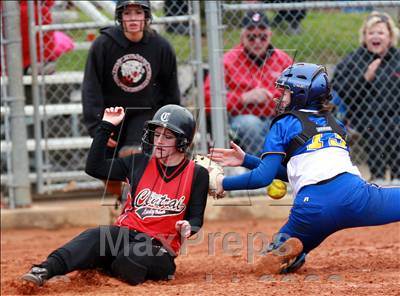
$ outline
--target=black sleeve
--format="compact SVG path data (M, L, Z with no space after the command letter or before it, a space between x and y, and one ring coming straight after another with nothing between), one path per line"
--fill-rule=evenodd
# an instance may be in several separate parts
M163 106L167 104L175 104L180 105L180 92L178 83L177 72L177 65L176 56L174 51L171 45L165 40L166 44L163 46L162 55L162 66L160 70L160 76L158 80L161 89L161 93L163 96L163 102L159 102L159 107Z
M104 108L104 99L102 91L103 74L104 61L103 57L104 53L102 42L97 38L90 48L85 68L82 86L82 95L83 115L84 123L88 130L90 136L93 137L96 131L96 128L101 121Z
M359 57L360 52L349 55L341 62L337 65L333 76L332 83L333 88L347 105L352 103L359 98L363 94L362 90L366 90L370 88L370 83L364 78L365 66Z
M278 169L276 176L276 178L281 180L285 182L289 182L287 172L287 168L281 164L279 168Z
M106 144L111 134L115 129L115 126L110 123L102 120L97 128L87 159L85 171L87 174L93 177L104 180L106 179L111 180L115 180L124 181L129 174L132 161L132 156L121 158L106 159L106 154L107 148Z
M189 201L188 208L185 215L185 219L190 223L192 229L191 234L193 235L199 231L203 224L205 207L206 207L208 193L209 179L209 175L207 170L203 166L195 165L194 179L192 185L192 193Z

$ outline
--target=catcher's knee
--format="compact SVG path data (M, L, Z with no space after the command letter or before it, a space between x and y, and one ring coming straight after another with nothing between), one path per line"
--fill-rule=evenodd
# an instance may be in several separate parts
M146 280L147 273L148 271L147 267L139 263L134 260L129 256L124 256L124 254L119 254L110 267L113 275L132 285L136 285L142 283Z

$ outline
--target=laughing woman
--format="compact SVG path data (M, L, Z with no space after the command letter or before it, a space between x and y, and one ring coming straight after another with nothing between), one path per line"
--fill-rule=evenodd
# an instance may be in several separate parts
M366 158L371 172L371 179L377 182L385 177L386 166L390 167L392 178L400 178L400 131L400 50L396 46L398 41L399 31L391 17L387 13L372 12L365 20L360 32L360 40L361 46L337 65L333 78L332 85L334 89L347 105L347 123L365 139L363 148L367 154Z

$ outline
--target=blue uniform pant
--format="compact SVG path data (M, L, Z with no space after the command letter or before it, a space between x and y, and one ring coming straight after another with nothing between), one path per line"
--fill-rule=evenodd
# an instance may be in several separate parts
M356 175L345 173L337 177L328 183L319 185L311 185L303 187L296 197L287 222L278 233L284 233L292 237L297 237L302 241L304 248L303 252L307 253L319 245L324 239L338 230L355 227L379 225L400 221L400 187L381 187L368 183Z

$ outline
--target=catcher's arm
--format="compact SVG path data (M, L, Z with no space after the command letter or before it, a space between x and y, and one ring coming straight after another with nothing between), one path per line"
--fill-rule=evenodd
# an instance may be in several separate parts
M224 193L222 189L220 184L224 174L223 168L217 163L213 161L209 158L207 156L201 155L196 155L193 160L195 163L207 169L209 173L209 194L218 199L218 198L222 198L224 197Z

